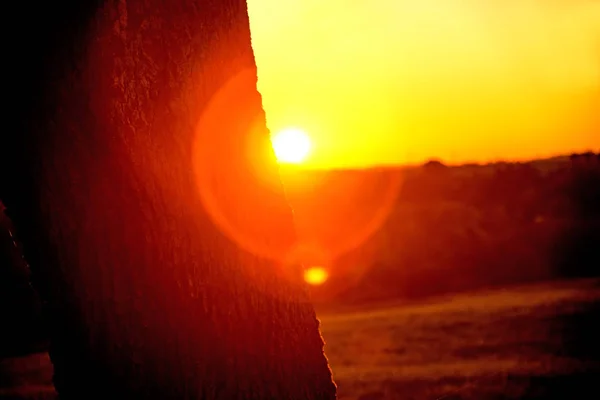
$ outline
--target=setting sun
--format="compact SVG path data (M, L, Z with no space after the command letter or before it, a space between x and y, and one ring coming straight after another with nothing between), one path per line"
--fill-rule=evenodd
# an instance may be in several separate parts
M494 160L522 160L559 154L600 149L600 115L597 111L600 92L600 1L581 0L475 1L447 0L375 0L371 1L319 0L248 0L253 46L258 69L258 81L269 128L282 127L292 120L310 132L313 148L301 165L312 168L358 168L379 165L421 163L438 157L448 163L483 162Z
M297 164L305 160L311 148L311 143L309 137L303 130L296 128L288 128L279 132L272 137L272 144L277 158L279 162Z
M311 267L306 270L304 274L304 278L307 283L311 285L320 285L324 283L328 278L328 273L324 268L320 267Z

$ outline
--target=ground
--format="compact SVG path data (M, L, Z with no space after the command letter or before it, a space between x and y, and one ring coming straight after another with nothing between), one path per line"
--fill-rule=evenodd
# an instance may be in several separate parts
M543 284L440 298L424 303L342 313L321 313L322 332L327 343L326 350L339 390L339 400L428 399L463 399L476 400L499 399L549 399L600 398L598 379L600 372L598 341L600 337L599 319L600 282L596 280Z
M319 313L328 356L338 386L340 400L425 400L575 399L600 398L600 352L599 347L600 329L595 322L600 320L600 279L531 285L451 296L410 304L374 307L351 311L323 311ZM0 399L55 399L50 385L51 369L46 353L0 361Z

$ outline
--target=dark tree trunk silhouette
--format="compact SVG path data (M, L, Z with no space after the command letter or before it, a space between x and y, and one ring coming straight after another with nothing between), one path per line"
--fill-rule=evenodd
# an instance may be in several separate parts
M78 0L31 5L12 1L5 14L23 22L4 51L10 71L7 75L13 127L1 145L2 175L0 194L14 223L32 269L34 282L51 315L51 358L55 368L55 385L62 399L153 398L252 399L334 399L335 391L314 312L301 279L301 272L287 256L294 243L292 214L284 198L256 84L256 68L250 40L249 24L245 0L120 0L104 1Z

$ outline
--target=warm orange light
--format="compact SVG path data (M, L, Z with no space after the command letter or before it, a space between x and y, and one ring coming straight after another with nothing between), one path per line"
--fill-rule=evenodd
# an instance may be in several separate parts
M280 162L285 163L298 164L305 160L309 153L311 146L311 142L309 137L303 130L296 128L288 128L279 132L272 137L272 144L277 158Z
M324 283L328 278L328 273L324 268L320 267L311 267L306 270L304 274L304 278L306 282L312 285L320 285Z
M302 125L313 137L313 149L302 165L314 169L361 168L384 164L422 163L432 158L439 158L448 163L483 162L498 160L519 160L600 149L598 105L600 89L600 1L581 0L547 1L376 0L366 1L328 0L248 0L253 49L258 69L258 84L269 128L285 126L290 121Z

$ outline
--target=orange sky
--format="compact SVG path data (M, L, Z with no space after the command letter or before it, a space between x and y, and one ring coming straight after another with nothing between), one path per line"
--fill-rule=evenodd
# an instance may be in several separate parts
M316 167L366 166L376 164L421 162L434 156L451 163L500 159L521 159L582 150L600 150L600 0L248 0L253 42L259 73L259 89L262 93L269 126L274 131L293 125L305 129L313 140L313 150L306 164Z

